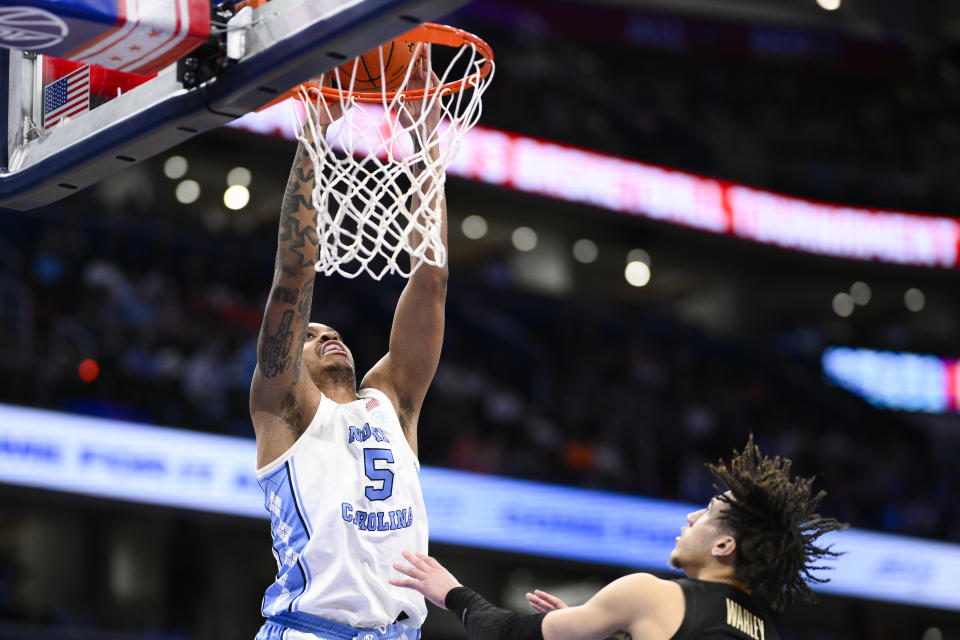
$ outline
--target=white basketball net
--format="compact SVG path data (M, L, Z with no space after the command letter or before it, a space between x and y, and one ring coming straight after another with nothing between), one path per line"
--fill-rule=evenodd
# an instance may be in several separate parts
M424 263L442 268L446 263L441 207L446 169L455 158L463 135L477 123L481 114L481 98L494 73L481 77L478 71L485 60L474 45L463 45L441 75L438 69L439 85L428 78L426 103L409 101L399 92L409 88L414 64L410 66L395 96L389 99L384 89L379 104L360 103L355 100L352 77L349 86L341 86L338 74L331 72L334 87L340 90L339 105L345 115L331 124L325 137L318 136L321 116L329 119L331 106L324 103L322 97L312 101L301 88L305 114L302 122L298 116L297 131L312 160L316 178L311 201L318 213L317 225L319 252L315 270L326 275L338 273L350 279L365 271L377 281L388 273L408 277ZM438 126L432 128L426 121L436 103L442 115ZM430 95L429 89L457 80L460 91L441 90ZM422 44L428 65L430 45ZM454 72L466 66L467 71ZM430 148L440 153L427 153Z

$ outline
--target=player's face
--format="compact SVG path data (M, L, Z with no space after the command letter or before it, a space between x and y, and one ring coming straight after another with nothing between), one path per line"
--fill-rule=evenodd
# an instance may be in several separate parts
M348 369L353 376L354 360L351 352L335 329L319 323L309 323L303 354L303 363L314 380L318 380L334 371Z
M706 508L687 514L688 525L681 528L681 535L676 538L676 545L670 556L670 564L675 568L682 569L689 575L705 564L709 559L714 545L719 538L729 535L721 529L721 523L718 516L727 505L714 497Z

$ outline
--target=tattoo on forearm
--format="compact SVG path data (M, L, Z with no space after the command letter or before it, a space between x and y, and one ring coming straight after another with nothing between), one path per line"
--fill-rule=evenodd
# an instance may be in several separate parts
M300 329L297 340L295 368L298 372L301 367L303 350L307 334L307 327L312 304L312 294L315 280L312 278L304 284L300 291L299 296L300 297L297 309L297 323Z
M316 250L318 243L316 229L310 225L301 229L300 220L292 216L284 215L281 219L280 242L287 243L286 250L298 257L298 263L300 267L312 266L315 262Z
M306 168L299 166L295 166L294 170L298 178L301 183L312 183L314 179L315 175L312 162ZM306 153L302 156L298 156L298 162L300 157L305 157Z
M273 288L271 296L272 299L287 304L297 304L299 291L295 288L277 286Z
M294 313L291 308L283 312L276 334L270 335L269 323L265 318L260 343L260 353L258 359L262 374L267 378L272 378L288 370L292 361L291 350L293 343L293 333L291 329Z
M302 287L299 293L298 314L304 325L308 322L312 304L312 296L315 280L312 276Z
M301 268L314 265L318 240L315 224L303 221L303 212L309 212L309 217L315 215L310 201L301 191L304 187L311 188L314 180L314 171L311 163L308 167L300 166L306 154L302 147L299 150L285 190L281 210L279 239L281 243L287 243L286 250L298 257L298 263Z

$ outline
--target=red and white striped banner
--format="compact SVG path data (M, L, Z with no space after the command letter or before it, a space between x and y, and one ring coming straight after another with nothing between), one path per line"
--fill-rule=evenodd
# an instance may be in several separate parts
M126 72L145 74L153 73L177 61L207 39L210 31L210 4L204 0L118 0L117 25L91 42L86 42L63 57Z

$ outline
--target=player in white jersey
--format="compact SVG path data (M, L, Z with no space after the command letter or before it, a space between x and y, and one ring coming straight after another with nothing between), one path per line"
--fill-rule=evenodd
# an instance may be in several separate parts
M427 550L427 523L418 476L417 425L422 403L438 364L443 334L447 270L424 264L411 276L398 301L386 355L364 376L358 392L353 357L338 331L322 324L310 323L318 246L316 215L310 204L315 170L302 143L292 167L282 205L275 273L258 342L258 363L251 386L250 411L256 434L258 477L270 516L277 577L264 596L262 611L267 619L256 640L389 640L403 636L416 639L427 611L421 594L389 585L388 579L397 575L391 564L403 549ZM433 205L442 211L442 238L446 244L446 203L442 195ZM439 111L427 114L434 131ZM409 102L409 108L416 112L421 103ZM433 156L440 151L434 147L424 150ZM331 118L322 121L324 133Z

